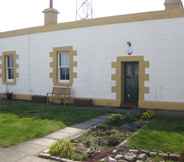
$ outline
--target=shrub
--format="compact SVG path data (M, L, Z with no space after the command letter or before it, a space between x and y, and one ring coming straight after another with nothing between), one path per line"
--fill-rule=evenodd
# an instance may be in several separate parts
M74 146L71 142L70 140L66 139L64 140L60 140L55 143L56 144L51 145L51 147L49 149L49 153L54 156L59 156L63 158L66 158L71 159L74 153Z
M101 129L99 130L104 131L108 130L109 127L108 126L106 123L104 123L100 125L95 129Z
M122 142L122 139L123 141L125 137L123 136L125 135L123 135L117 130L114 129L112 130L110 135L106 137L107 139L107 145L110 146L116 146Z
M150 111L147 111L143 113L142 112L141 119L146 120L150 120L154 118L155 114L154 113Z
M72 155L72 160L81 161L83 161L87 159L88 157L89 156L85 153L81 152L77 152Z
M102 136L106 135L106 134L108 131L110 127L105 123L104 123L100 125L94 129L93 128L90 134L94 136Z
M135 114L127 114L126 117L126 122L129 123L136 121L138 118L139 117Z
M122 125L125 119L125 116L121 114L111 114L107 119L105 123L110 126L118 126Z
M97 139L97 136L93 134L84 134L84 135L80 137L80 142L84 144L85 146L89 148L92 147L96 147L97 145L97 141L96 143Z
M111 135L113 136L109 136L108 138L108 142L107 140L108 144L107 142L108 146L116 146L121 142L119 137L117 136Z

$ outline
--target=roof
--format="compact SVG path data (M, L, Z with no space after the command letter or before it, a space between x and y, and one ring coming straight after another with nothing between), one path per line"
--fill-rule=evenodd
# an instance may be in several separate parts
M49 32L54 31L63 30L67 30L77 28L82 28L86 27L99 26L113 24L125 23L142 21L157 20L164 19L168 19L175 18L184 17L184 9L172 9L174 10L162 11L157 11L140 13L132 14L125 15L113 16L98 18L93 19L76 21L70 22L60 23L55 25L41 26L28 28L10 31L4 32L0 32L0 38L4 38L11 37L26 35L37 33Z

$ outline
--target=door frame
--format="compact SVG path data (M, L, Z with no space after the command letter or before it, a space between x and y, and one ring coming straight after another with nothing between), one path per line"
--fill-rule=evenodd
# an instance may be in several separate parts
M144 81L148 80L149 79L149 75L145 73L145 65L144 56L119 56L118 58L117 56L117 61L112 63L112 68L115 68L116 71L115 74L112 74L112 80L116 81L116 85L112 87L112 92L116 94L116 104L120 106L121 106L121 103L124 103L124 98L123 94L124 88L124 84L122 84L123 79L123 71L122 64L126 62L138 62L139 70L139 79L138 77L139 85L139 92L138 107L142 107L140 106L143 105L144 101L144 95L145 93L149 93L149 87L144 87Z

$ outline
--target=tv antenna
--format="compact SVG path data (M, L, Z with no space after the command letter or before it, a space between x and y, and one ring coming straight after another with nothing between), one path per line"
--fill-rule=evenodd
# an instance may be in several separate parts
M76 20L90 19L93 18L93 0L76 0Z

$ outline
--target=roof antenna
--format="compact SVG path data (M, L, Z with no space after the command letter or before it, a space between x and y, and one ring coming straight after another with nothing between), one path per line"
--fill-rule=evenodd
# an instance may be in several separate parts
M76 20L91 19L93 18L93 0L76 0Z
M53 8L53 0L50 0L50 8Z

